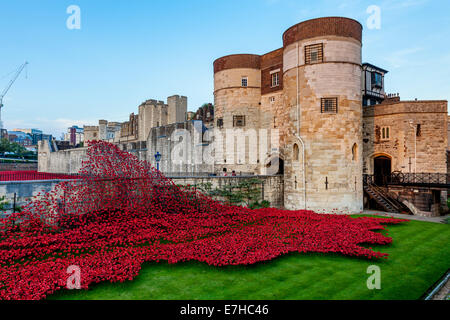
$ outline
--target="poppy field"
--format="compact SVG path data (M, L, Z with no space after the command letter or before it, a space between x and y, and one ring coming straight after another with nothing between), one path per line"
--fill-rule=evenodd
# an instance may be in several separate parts
M62 182L52 192L41 195L27 205L21 213L15 213L0 221L0 299L43 299L56 292L67 287L70 267L75 265L80 271L80 289L89 289L92 285L105 282L120 283L136 279L144 263L178 264L195 261L214 267L241 266L257 265L291 253L309 254L313 253L330 254L380 261L388 258L388 254L369 247L392 244L392 238L381 232L387 224L399 224L406 220L365 217L355 218L339 215L320 215L310 211L287 211L271 208L255 210L228 205L212 199L200 193L178 187L150 165L106 142L91 142L78 180Z

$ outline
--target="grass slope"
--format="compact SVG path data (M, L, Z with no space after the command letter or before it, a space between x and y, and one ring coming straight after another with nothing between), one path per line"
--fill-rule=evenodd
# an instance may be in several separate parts
M149 263L144 265L138 277L126 283L104 283L92 286L89 291L74 291L62 290L48 299L103 299L150 300L183 299L192 300L215 299L351 299L417 299L444 274L450 265L450 251L448 245L450 241L450 225L413 221L397 225L390 225L388 233L393 239L391 246L371 246L390 255L388 260L374 261L331 254L292 254L252 266L215 268L198 262L191 262L172 265L165 263ZM366 273L367 267L374 264L381 268L381 290L368 290L366 284L367 279L370 275Z

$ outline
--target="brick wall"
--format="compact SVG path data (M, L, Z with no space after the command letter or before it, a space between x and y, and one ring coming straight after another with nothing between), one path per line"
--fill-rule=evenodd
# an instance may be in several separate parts
M275 92L279 91L283 89L283 78L282 74L283 68L283 47L261 56L261 94L266 94ZM279 86L272 87L272 72L278 70L279 80Z
M247 54L236 54L222 57L214 61L214 74L221 71L230 69L243 68L260 69L261 63L261 58L259 55Z
M331 35L355 39L361 43L362 41L362 25L357 21L352 19L340 17L326 17L324 18L319 18L305 21L291 27L283 35L283 42L285 47L296 42L317 37L332 36Z

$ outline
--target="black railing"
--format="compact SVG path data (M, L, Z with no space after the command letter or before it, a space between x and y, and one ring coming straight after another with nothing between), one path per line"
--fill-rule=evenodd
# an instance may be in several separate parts
M363 177L363 182L366 187L366 185L370 185L374 184L374 175L372 175L364 174Z
M375 175L364 175L364 185L375 184L380 186L391 185L407 185L414 186L433 187L437 187L450 188L450 174L444 173L411 173L393 172L392 174L379 176Z
M444 173L392 173L391 178L389 184L414 185L437 186L450 186L450 174Z

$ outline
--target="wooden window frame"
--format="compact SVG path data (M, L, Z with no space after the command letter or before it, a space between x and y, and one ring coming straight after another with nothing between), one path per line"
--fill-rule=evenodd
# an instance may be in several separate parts
M275 72L271 74L271 88L279 87L280 85L279 72Z
M327 97L325 98L321 98L321 113L333 114L337 114L338 112L338 97ZM332 103L331 107L326 104L330 102Z

